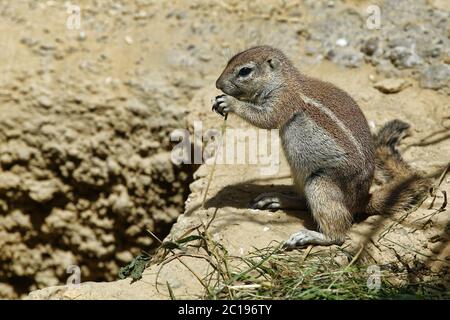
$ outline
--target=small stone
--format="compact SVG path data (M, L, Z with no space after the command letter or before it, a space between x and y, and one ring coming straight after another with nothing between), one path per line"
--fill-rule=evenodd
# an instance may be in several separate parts
M340 47L344 47L348 45L348 41L344 38L340 38L336 40L336 45Z
M393 48L388 55L392 63L397 67L402 69L411 68L415 66L423 64L423 61L412 48L402 46L398 46Z
M343 255L339 255L339 256L334 257L334 261L341 266L345 266L348 265L349 262L347 257Z
M54 45L47 43L43 44L39 47L42 51L52 51L56 49L56 47Z
M400 75L400 71L388 60L381 60L377 66L376 65L376 69L377 73L381 74L388 78L399 77Z
M115 255L117 260L123 263L127 263L133 260L133 255L128 251L122 251L124 252L119 252Z
M134 19L138 20L139 19L143 19L147 17L149 15L144 11L143 10L139 11L136 15L135 13Z
M399 78L389 78L391 79L386 79L379 81L374 84L375 85L373 86L381 92L387 94L397 93L399 92L408 86L408 82L403 79Z
M125 41L128 45L132 45L133 43L133 38L129 36L127 36L125 37Z
M377 38L371 38L366 41L361 49L362 52L369 56L371 56L378 50L379 44L379 39Z
M78 36L78 40L80 41L84 41L86 38L86 33L84 31L80 31L79 35Z
M206 54L201 54L199 58L201 61L208 62L212 60L212 57L211 56Z
M315 46L310 44L306 44L304 48L305 48L305 54L308 56L312 56L316 55L319 51L319 49Z
M425 36L427 37L420 37L416 42L416 50L418 54L422 57L427 58L435 58L439 57L442 51L441 50L441 46L436 39L433 39L433 37Z
M346 67L353 68L360 67L363 62L363 55L361 52L357 51L350 47L341 48L340 47L335 50L331 50L328 52L326 57L330 60L335 63Z
M47 108L51 107L52 103L51 99L47 96L43 95L37 98L37 100L39 104L40 105L46 108Z
M429 66L422 70L420 78L420 83L421 87L431 89L439 89L447 85L449 81L450 77L450 66L445 64L438 64Z
M35 46L38 42L38 41L32 38L26 37L22 38L21 37L20 43L25 45L31 48L31 47Z

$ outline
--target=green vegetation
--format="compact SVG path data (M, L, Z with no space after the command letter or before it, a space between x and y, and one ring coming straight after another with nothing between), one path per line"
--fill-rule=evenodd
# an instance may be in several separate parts
M441 299L450 298L450 294L436 279L423 282L411 283L400 285L394 285L390 280L399 277L386 271L381 271L379 279L379 289L368 289L377 287L375 283L377 276L367 271L367 266L353 264L343 267L338 264L329 250L312 253L304 257L300 252L286 252L274 253L278 250L270 247L262 250L257 250L244 258L239 258L245 263L245 267L224 277L230 279L222 284L217 284L209 289L209 294L205 298L214 299L328 299L334 300L339 299Z
M440 275L434 274L429 270L420 274L410 270L396 270L390 266L375 266L375 273L371 269L370 264L359 263L362 248L355 256L343 249L323 248L309 248L299 251L284 251L280 243L275 243L263 249L256 249L243 257L231 256L221 244L213 240L208 230L211 221L207 224L202 224L190 230L177 240L163 242L151 262L159 264L161 269L172 260L177 259L185 266L188 272L192 272L205 289L204 299L280 299L284 300L309 299L450 299L450 292L445 279L445 273ZM182 261L183 255L207 261L211 270L206 277L198 275ZM172 290L167 284L171 299L177 299Z

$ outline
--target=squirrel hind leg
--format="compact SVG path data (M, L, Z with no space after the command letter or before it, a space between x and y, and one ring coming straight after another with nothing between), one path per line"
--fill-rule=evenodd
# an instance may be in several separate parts
M350 229L353 216L346 206L346 199L344 194L337 184L333 182L330 178L323 176L315 176L310 178L305 187L305 195L312 215L319 227L320 232L308 230L302 230L292 235L285 243L285 248L292 248L309 244L322 245L331 245L335 244L340 245L344 242L347 231Z

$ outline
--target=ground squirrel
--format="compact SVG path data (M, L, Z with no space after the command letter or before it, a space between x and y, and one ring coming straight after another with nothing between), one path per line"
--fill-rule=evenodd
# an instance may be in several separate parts
M213 110L221 114L234 113L259 128L279 129L283 149L290 167L297 197L274 193L264 193L254 200L252 207L259 209L289 209L308 208L318 225L319 231L302 230L292 235L285 243L285 247L292 248L309 244L325 245L342 244L356 214L386 214L410 208L427 192L427 181L413 171L402 159L396 147L409 128L408 124L398 120L390 121L376 134L372 136L366 119L356 102L344 91L329 83L312 78L300 73L280 50L267 46L257 46L244 51L231 58L215 86L226 94L215 98ZM385 184L371 195L369 191L374 177Z

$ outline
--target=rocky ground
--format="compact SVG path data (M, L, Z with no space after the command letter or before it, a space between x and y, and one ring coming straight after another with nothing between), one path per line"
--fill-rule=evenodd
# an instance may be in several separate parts
M404 142L405 157L416 167L431 172L441 169L448 162L449 146L450 9L447 1L301 1L192 1L73 1L81 10L81 29L67 28L68 11L61 1L0 1L0 70L0 102L0 298L18 298L32 290L65 283L67 265L80 265L83 281L114 281L119 269L141 250L151 250L156 244L145 230L150 229L162 238L183 210L183 204L190 191L187 208L172 230L172 238L217 206L221 208L215 231L219 240L241 254L252 246L263 246L272 240L282 240L304 225L304 216L286 213L250 212L243 204L265 187L259 184L289 185L289 179L275 178L253 184L248 181L258 180L258 169L251 166L221 166L210 189L210 209L201 210L196 207L205 187L205 176L211 166L202 165L188 191L194 166L174 166L170 161L170 132L176 128L191 128L194 120L204 120L204 127L220 127L220 118L210 113L210 99L216 95L214 83L229 56L243 48L262 42L282 48L300 69L314 76L335 83L355 97L374 128L395 117L408 121L413 125L413 136ZM404 255L406 264L420 262L436 270L442 270L448 261L448 215L445 211L434 216L431 224L411 234L418 226L397 226L391 242L375 243L368 251L380 263L395 261ZM71 292L55 287L34 293L31 297L100 298L165 298L153 288L155 267L151 267L142 281L130 286L128 281L85 285ZM182 266L173 264L165 274L179 295L190 297L200 295L201 290ZM373 219L357 226L348 242L356 248L375 224L384 229L393 221ZM380 29L368 29L368 7L375 4L381 7ZM429 201L408 222L433 213L428 209ZM232 116L230 126L246 126ZM400 249L406 246L419 251L419 255ZM435 201L434 210L444 202L441 196ZM445 178L441 188L448 191L449 181Z

